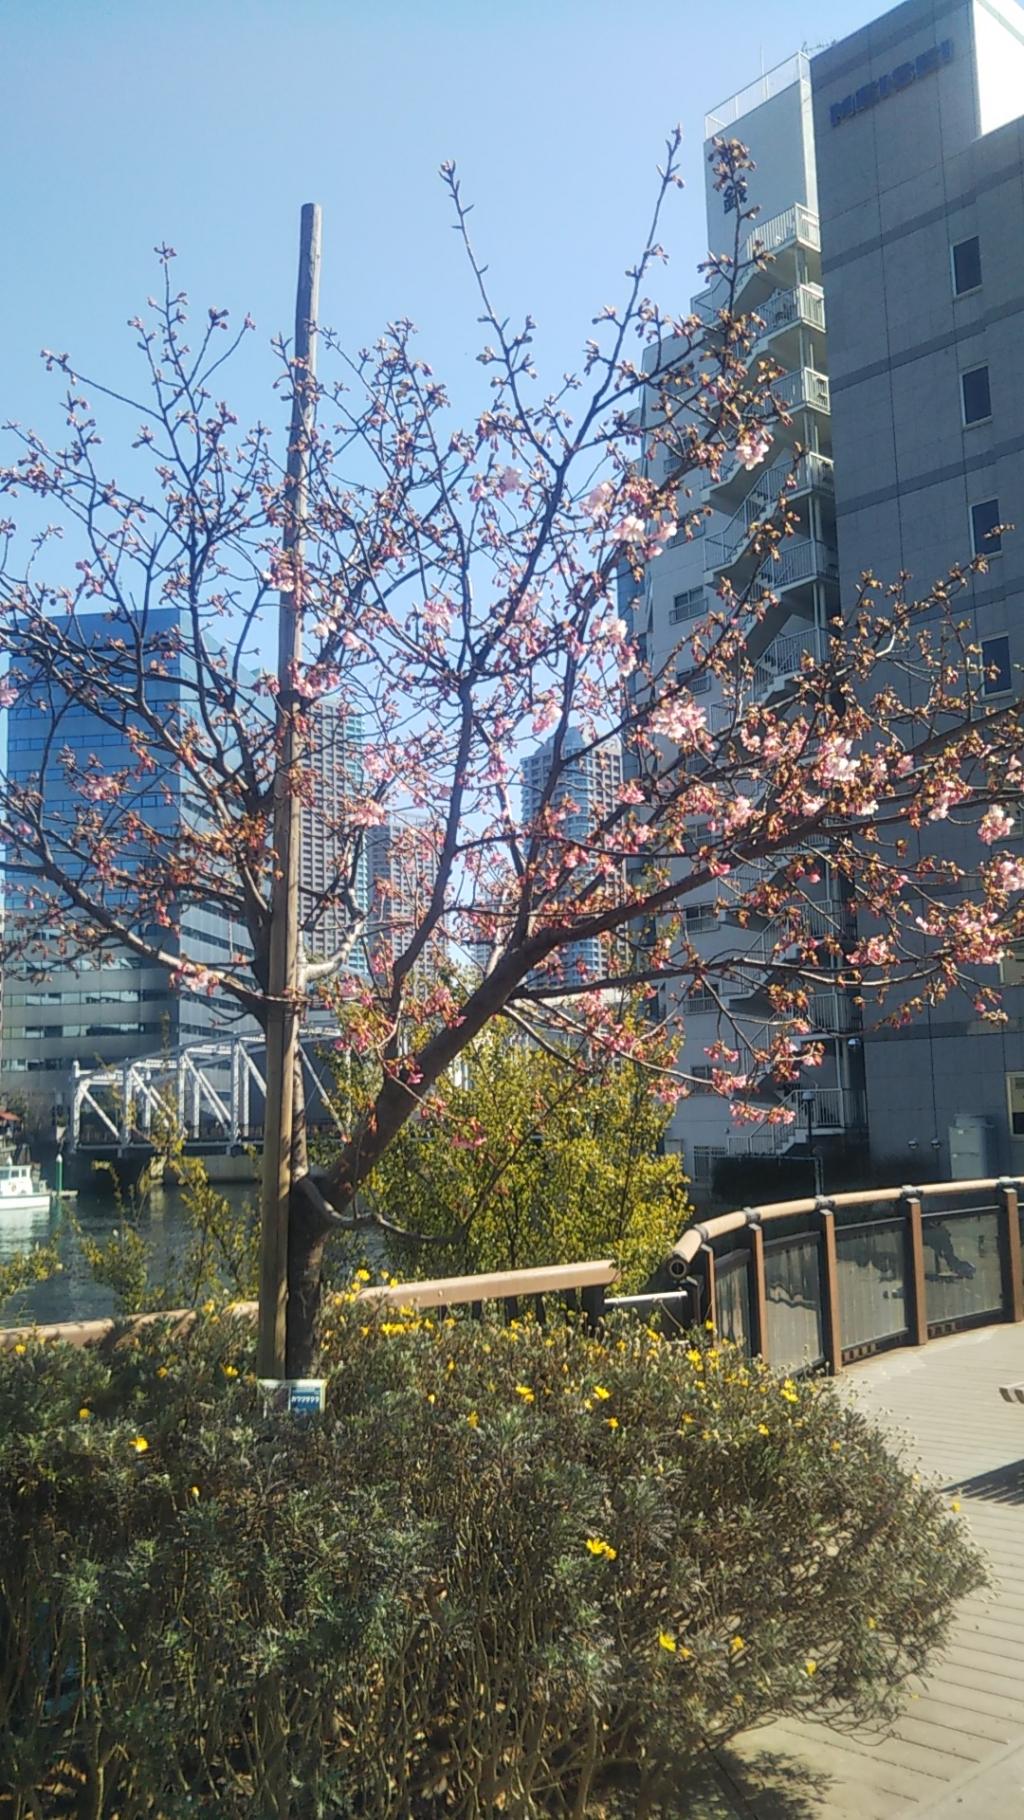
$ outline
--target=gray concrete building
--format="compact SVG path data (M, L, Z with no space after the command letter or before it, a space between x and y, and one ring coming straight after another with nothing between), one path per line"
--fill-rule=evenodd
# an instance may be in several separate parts
M998 522L1024 523L1024 103L1024 8L1015 0L911 0L814 58L792 57L708 113L704 134L739 137L756 158L749 199L761 212L740 256L757 240L773 256L769 268L745 275L736 307L757 312L764 326L751 358L769 357L786 370L775 389L791 415L766 464L750 472L735 463L693 500L708 513L696 537L677 540L621 600L653 669L671 660L686 677L686 627L706 612L722 578L743 583L747 526L774 502L798 441L808 452L798 469L797 528L772 579L780 604L747 639L754 670L746 698L772 699L808 650L820 655L828 619L855 598L865 568L888 580L909 570L923 594L952 564L982 550L992 559L963 602L980 655L976 685L983 706L1018 694L1024 647L1015 612L1024 588L1024 534L988 535ZM802 1142L808 1117L820 1147L835 1158L867 1149L879 1170L928 1177L1024 1170L1024 959L1011 958L1001 970L1010 1022L1000 1031L979 1020L967 995L958 994L902 1031L882 1029L839 991L814 996L814 1034L825 1041L824 1069L793 1095L794 1127L737 1131L725 1102L699 1090L679 1105L670 1131L700 1194L709 1188L718 1159L745 1151L780 1156ZM694 994L661 1009L678 1023L681 1066L699 1078L719 1021L711 999ZM710 893L685 908L688 938L702 954L737 946L737 930ZM983 852L971 827L929 822L917 842L922 853L947 852L970 870ZM825 931L850 931L849 908L823 857L817 915ZM707 244L727 251L731 226L708 176ZM712 727L720 712L714 678L694 675ZM750 997L729 1007L754 1036L758 1004ZM692 302L710 321L717 301L714 286ZM744 889L756 881L746 867L731 882Z
M622 600L653 672L672 665L704 707L712 730L733 718L737 704L724 704L716 677L693 666L692 633L716 603L716 590L725 578L740 590L755 566L748 544L751 525L771 511L793 467L796 444L806 451L796 466L791 505L796 524L770 577L779 604L748 632L741 705L778 702L808 652L824 656L827 625L839 608L829 370L830 333L822 284L809 60L799 53L712 110L705 121L705 154L716 136L740 138L757 159L749 197L760 213L744 234L736 311L755 312L763 325L750 352L750 366L767 359L783 371L772 387L790 421L776 425L769 459L750 470L734 459L687 504L702 515L647 568L641 588ZM805 1140L809 1120L817 1142L834 1148L863 1142L864 1106L852 1007L838 989L815 992L809 1010L813 1037L824 1046L824 1064L802 1088L764 1094L764 1110L784 1099L791 1124L738 1127L728 1102L710 1089L709 1047L730 1033L713 992L664 989L659 1012L680 1035L679 1064L695 1085L674 1114L666 1143L681 1151L698 1197L709 1190L720 1159L748 1153L782 1156ZM765 865L740 867L683 907L686 940L702 957L756 947L770 954L778 932L762 920L745 933L728 907L765 874ZM731 1020L754 1049L768 1047L772 1010L766 995L735 983L721 986ZM818 884L808 889L822 934L841 929L845 913L841 891L823 856ZM705 159L708 246L731 251L734 230ZM692 311L713 323L723 287L713 285L692 301ZM755 243L772 256L767 267L750 263Z
M1024 9L1013 0L910 0L813 59L812 78L822 274L829 325L831 407L840 572L844 602L855 596L859 574L868 567L884 579L909 570L921 594L954 563L982 549L992 558L989 572L975 577L962 606L984 664L978 694L992 704L1019 694L1024 648L1019 616L1024 586L1024 533L985 540L992 524L1024 524L1024 33ZM901 1031L865 1029L864 1050L870 1144L876 1162L934 1177L1024 1170L1024 989L1019 962L1003 968L1009 1023L998 1031L978 1019L967 996L960 993ZM919 852L948 852L970 870L984 852L971 828L928 822L917 838Z

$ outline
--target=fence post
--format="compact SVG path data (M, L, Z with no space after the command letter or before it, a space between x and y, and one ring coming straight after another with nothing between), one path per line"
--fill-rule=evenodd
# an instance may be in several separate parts
M1002 1178L999 1183L1000 1197L999 1216L999 1248L1002 1282L1003 1309L1007 1320L1016 1323L1024 1322L1024 1281L1022 1277L1021 1243L1017 1183L1014 1178Z
M749 1295L751 1327L750 1339L752 1356L767 1358L767 1303L765 1277L764 1241L760 1210L746 1209L750 1247L750 1266Z
M604 1317L606 1291L603 1283L584 1287L581 1291L581 1305L588 1327L594 1331L599 1325Z
M817 1208L820 1222L823 1295L823 1333L825 1357L831 1374L836 1376L842 1369L842 1353L837 1256L834 1209L831 1204L819 1201Z
M922 1208L919 1190L907 1185L902 1192L907 1218L905 1260L905 1285L908 1309L909 1343L915 1345L925 1345L928 1339L927 1308L923 1240Z

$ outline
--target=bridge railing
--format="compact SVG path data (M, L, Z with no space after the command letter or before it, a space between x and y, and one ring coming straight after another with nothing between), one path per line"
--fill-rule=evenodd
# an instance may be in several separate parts
M610 1258L552 1267L368 1286L360 1298L377 1306L413 1308L440 1316L458 1308L479 1317L487 1304L499 1304L507 1321L531 1311L543 1320L549 1305L574 1305L594 1324L609 1310L630 1310L672 1332L711 1320L720 1335L786 1371L821 1368L837 1373L843 1365L882 1348L924 1344L939 1335L998 1321L1024 1322L1020 1178L1004 1177L844 1193L733 1211L688 1226L659 1274L664 1287L643 1295L615 1296L618 1268ZM33 1334L81 1345L102 1342L141 1322L161 1320L184 1332L195 1314L178 1312L0 1331L0 1348ZM240 1320L254 1321L257 1305L244 1302L230 1310Z

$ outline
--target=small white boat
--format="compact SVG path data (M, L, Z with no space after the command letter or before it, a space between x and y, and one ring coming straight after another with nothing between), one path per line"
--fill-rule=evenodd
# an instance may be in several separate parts
M41 1181L34 1179L31 1165L0 1159L0 1221L16 1215L31 1215L49 1212L51 1203L50 1192Z

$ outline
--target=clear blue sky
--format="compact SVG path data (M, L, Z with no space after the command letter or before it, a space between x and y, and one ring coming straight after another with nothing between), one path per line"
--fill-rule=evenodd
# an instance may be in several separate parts
M468 410L484 396L483 371L469 364L480 342L473 300L435 171L444 157L457 159L498 294L512 313L533 310L546 370L574 364L592 312L617 294L623 268L640 245L664 132L679 119L686 130L686 190L674 205L665 238L673 260L658 289L662 301L680 306L696 287L693 266L705 251L700 156L704 111L800 46L845 35L886 7L876 0L734 0L727 7L661 0L634 9L603 0L239 0L9 0L4 12L0 105L5 283L0 288L0 417L53 426L55 394L36 357L41 345L70 350L83 370L123 378L132 356L125 321L157 283L151 248L165 239L179 250L178 277L196 302L253 311L264 347L271 332L290 325L299 204L318 199L326 211L323 316L357 346L392 316L409 315L422 327L422 350ZM243 418L273 416L274 400L255 382L270 360L253 361L230 397Z

